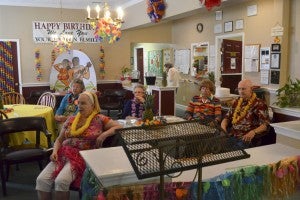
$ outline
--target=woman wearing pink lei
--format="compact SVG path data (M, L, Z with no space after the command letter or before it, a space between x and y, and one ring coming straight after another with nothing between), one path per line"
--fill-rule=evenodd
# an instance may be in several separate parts
M121 128L118 122L115 121L104 115L100 114L100 108L96 94L89 92L82 92L78 99L78 104L79 112L74 116L69 117L64 124L60 133L54 144L53 152L50 157L51 161L39 175L36 181L36 189L40 200L51 200L51 191L54 184L55 195L55 199L69 199L69 188L72 183L75 187L79 187L82 176L85 169L85 163L82 157L80 156L79 151L97 148L101 147L104 140L109 136L113 135L116 129Z

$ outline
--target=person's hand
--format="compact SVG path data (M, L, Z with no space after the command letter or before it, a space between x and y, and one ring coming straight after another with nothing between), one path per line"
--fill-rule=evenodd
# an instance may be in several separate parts
M57 115L59 116L55 116L55 120L59 122L65 122L67 118L68 117L61 115Z
M251 141L255 136L255 132L251 130L252 131L250 131L242 137L242 140L246 142L251 142Z
M138 102L143 103L145 102L145 100L143 96L137 96L135 97Z
M54 162L56 162L58 157L57 152L53 151L53 152L50 156L50 160Z
M96 147L101 148L104 140L104 139L101 135L97 137L96 142Z

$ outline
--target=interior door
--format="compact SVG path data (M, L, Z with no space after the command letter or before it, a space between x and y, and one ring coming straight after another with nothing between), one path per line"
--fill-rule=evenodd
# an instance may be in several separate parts
M136 49L137 57L137 70L139 70L140 74L140 83L143 84L144 84L144 64L143 59L144 61L143 54L143 48L138 48Z
M236 89L239 82L241 81L242 77L242 48L243 46L242 41L223 39L221 51L222 52L221 61L222 65L221 70L222 80L221 87L230 88L230 93L235 93L235 89Z
M17 42L11 41L1 41L0 39L0 91L1 89L4 93L7 92L12 92L10 91L20 92L19 89L19 84L18 67Z

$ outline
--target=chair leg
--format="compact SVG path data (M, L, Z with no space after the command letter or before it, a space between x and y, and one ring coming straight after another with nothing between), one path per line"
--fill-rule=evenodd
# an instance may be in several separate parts
M38 161L38 163L40 171L44 170L43 169L43 165L42 161Z
M10 166L11 165L6 164L6 179L5 177L6 181L8 181L10 169L9 170Z
M107 116L110 116L110 110L108 108L107 112Z
M1 180L2 190L3 196L6 196L7 195L6 186L6 177L5 176L3 164L0 164L0 172L1 178L0 176Z

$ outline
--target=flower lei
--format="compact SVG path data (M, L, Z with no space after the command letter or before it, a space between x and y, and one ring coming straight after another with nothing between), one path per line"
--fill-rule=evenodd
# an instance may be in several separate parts
M254 93L253 93L250 99L247 104L241 112L241 105L243 101L243 98L240 98L238 101L238 103L233 114L232 124L236 124L238 122L246 116L247 112L250 108L256 98L256 94Z
M160 21L165 13L165 9L166 7L164 1L165 0L148 0L147 3L148 7L147 9L147 13L150 18L151 22L156 23Z
M91 122L91 121L97 113L96 111L93 111L89 117L87 119L84 125L81 127L77 129L76 128L80 118L81 114L80 112L78 113L77 114L71 126L71 130L70 132L72 136L77 136L83 133L89 126Z
M138 117L138 118L142 117L143 112L144 110L144 106L143 108L142 104L140 104L135 101L135 100L136 99L132 100L131 109L131 116L134 117ZM139 108L138 115L135 114L137 114L136 111L136 105L139 105Z

